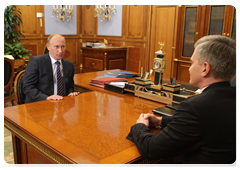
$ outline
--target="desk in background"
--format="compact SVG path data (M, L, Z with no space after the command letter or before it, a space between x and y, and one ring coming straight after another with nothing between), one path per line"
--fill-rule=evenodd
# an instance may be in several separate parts
M110 47L92 48L82 47L81 49L81 53L83 61L83 72L88 72L105 70L116 69L126 69L126 59L127 47Z

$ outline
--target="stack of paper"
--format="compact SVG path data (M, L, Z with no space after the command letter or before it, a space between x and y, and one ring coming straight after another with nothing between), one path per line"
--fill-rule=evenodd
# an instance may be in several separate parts
M130 78L136 76L137 76L137 75L130 72L118 71L114 71L116 72L110 72L104 75L104 76L109 77L113 77L126 78Z
M122 88L126 87L125 86L125 82L112 82L108 84L110 84L110 85Z
M104 78L100 78L90 79L90 85L92 85L103 88L105 87L105 83L114 82L119 82L119 81L123 82L127 82L127 79L125 78L109 77L102 77Z

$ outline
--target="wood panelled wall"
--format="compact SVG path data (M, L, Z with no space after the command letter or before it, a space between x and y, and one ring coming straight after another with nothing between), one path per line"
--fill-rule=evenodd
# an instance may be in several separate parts
M98 25L98 20L94 16L94 5L77 5L77 35L66 35L67 46L66 53L64 57L74 63L76 73L79 73L79 67L82 62L82 58L80 48L82 47L82 43L86 43L88 41L96 41L103 42L103 39L107 39L110 44L119 47L128 47L126 66L126 70L140 72L141 66L146 72L153 68L153 58L155 58L155 52L159 50L158 42L166 42L163 51L166 52L165 58L167 60L163 78L169 80L172 76L176 77L178 82L189 83L189 74L188 69L190 66L190 57L186 57L182 56L185 25L185 17L186 9L191 8L197 8L196 21L192 25L197 27L194 31L195 37L194 42L204 36L208 35L210 15L212 6L206 5L185 6L179 5L123 5L122 10L122 36L100 36L97 31ZM37 12L44 13L44 5L18 5L17 7L21 9L22 15L23 25L21 29L25 36L21 41L25 43L25 47L32 50L32 56L43 54L48 35L45 35L44 17L52 17L50 16L45 16L41 18L36 17ZM233 25L235 10L233 6L226 5L225 7L223 31L222 35L230 37L237 34L232 32L233 30ZM215 20L219 20L219 18L215 16Z
M104 37L108 42L114 46L119 46L128 47L127 62L127 70L139 72L141 67L144 67L145 70L148 70L149 64L149 46L151 14L151 6L143 5L123 5L122 12L122 36L98 36L97 30L98 20L94 16L94 5L77 5L77 35L67 35L65 36L67 44L66 45L66 53L64 57L74 63L76 73L80 72L79 71L79 67L82 61L80 49L83 43L90 41L96 41L103 42ZM32 56L40 55L44 53L45 46L49 35L45 35L44 17L52 17L50 16L45 16L42 18L36 18L37 11L38 12L44 13L44 5L18 5L17 7L21 9L22 15L23 25L21 28L21 30L26 37L20 41L24 43L26 48L32 50ZM57 27L56 30L57 33Z

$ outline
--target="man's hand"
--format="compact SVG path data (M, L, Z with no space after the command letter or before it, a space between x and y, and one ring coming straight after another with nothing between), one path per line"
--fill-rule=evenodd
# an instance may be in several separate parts
M162 117L157 117L153 114L151 114L147 113L149 114L144 114L144 118L150 119L149 120L149 126L151 127L155 127L160 126L162 121Z
M80 94L80 92L73 92L68 95L69 96L76 96Z
M144 114L140 114L139 119L138 117L137 123L142 123L146 125L148 128L149 124L149 119L148 118L144 118Z
M151 126L149 127L155 127L160 126L162 121L162 117L156 117L155 115L151 114L147 113L149 114L142 114L140 115L138 121L137 119L137 123L144 123L147 127Z
M52 95L48 97L47 96L46 100L62 100L64 98L62 96L56 95Z

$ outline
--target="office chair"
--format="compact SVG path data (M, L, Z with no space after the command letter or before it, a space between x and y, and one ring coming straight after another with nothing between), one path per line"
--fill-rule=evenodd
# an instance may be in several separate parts
M26 97L24 93L23 92L23 78L25 70L22 70L22 71L18 73L15 79L14 84L14 91L15 99L17 104L24 104L25 98Z
M15 101L14 94L12 90L13 81L14 77L14 60L12 60L8 58L4 57L4 103L11 101L12 105L15 105L14 102Z
M49 51L47 47L46 46L44 50L44 54L50 53L49 52Z
M232 87L235 87L236 85L236 75L235 77L230 83Z

